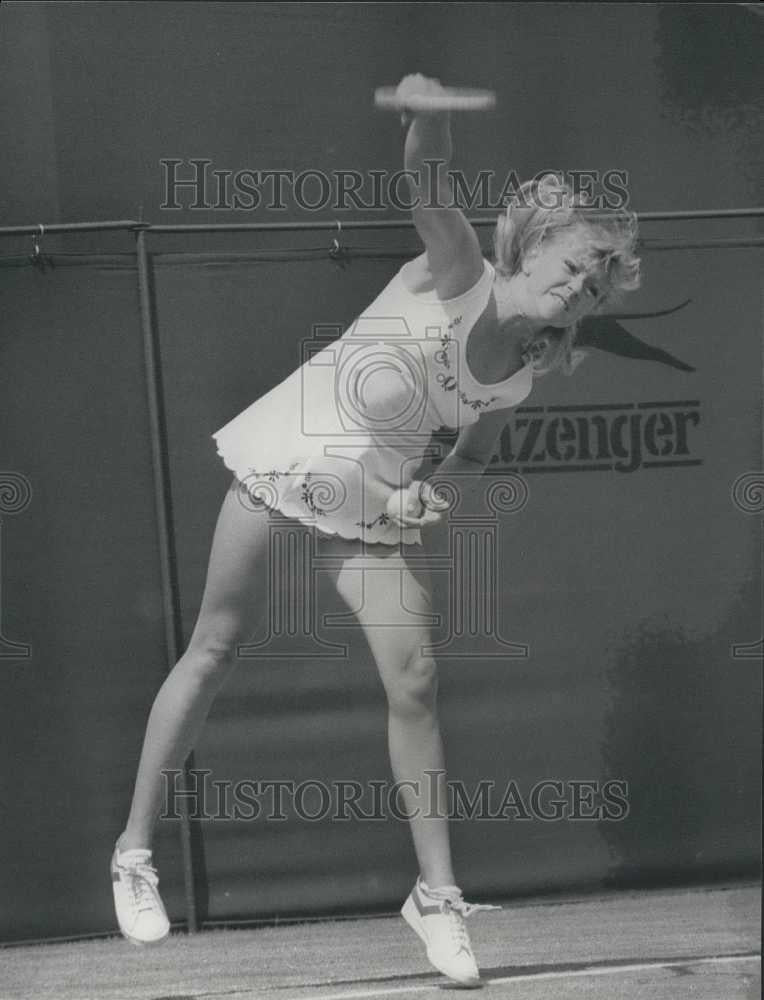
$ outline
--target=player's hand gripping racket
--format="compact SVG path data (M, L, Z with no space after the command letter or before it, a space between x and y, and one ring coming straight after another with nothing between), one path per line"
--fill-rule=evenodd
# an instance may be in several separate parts
M374 95L375 106L379 109L400 112L403 124L407 123L412 113L432 113L456 111L488 111L496 105L496 94L493 90L461 87L443 87L438 80L425 77L421 74L412 74L403 78L396 88L391 86L378 88Z

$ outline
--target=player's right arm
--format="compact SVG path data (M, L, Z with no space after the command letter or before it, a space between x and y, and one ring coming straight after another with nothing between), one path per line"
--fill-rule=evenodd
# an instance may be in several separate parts
M412 218L426 251L427 264L435 289L442 298L455 297L471 289L483 274L484 264L478 237L461 210L454 205L447 173L453 152L449 112L439 111L418 112L408 111L403 114L404 124L408 124L404 155L404 162L414 203ZM439 82L417 74L404 77L397 89L399 96L434 93L442 89Z

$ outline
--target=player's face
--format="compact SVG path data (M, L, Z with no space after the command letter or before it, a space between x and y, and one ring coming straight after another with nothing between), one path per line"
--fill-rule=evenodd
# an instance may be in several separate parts
M543 240L540 249L525 260L523 269L524 299L529 316L556 327L567 327L590 313L603 301L608 289L607 278L602 268L593 266L586 261L588 245L584 234L573 230Z

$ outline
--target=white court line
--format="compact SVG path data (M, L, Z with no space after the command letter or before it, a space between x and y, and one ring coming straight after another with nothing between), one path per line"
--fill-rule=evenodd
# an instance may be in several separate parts
M581 969L544 972L482 979L483 986L586 976L604 976L629 972L692 965L743 962L761 958L760 954L706 957L676 960L667 959L658 961L599 967L594 965ZM321 993L300 996L298 1000L363 1000L367 998L385 997L406 993L422 993L441 988L437 982L425 985L407 986L327 994Z

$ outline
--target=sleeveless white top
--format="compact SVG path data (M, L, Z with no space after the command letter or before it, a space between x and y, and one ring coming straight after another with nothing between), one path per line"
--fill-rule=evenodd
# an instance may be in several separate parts
M519 405L531 392L534 368L532 360L502 382L486 385L475 380L466 363L467 336L490 301L495 271L485 260L483 274L475 285L461 296L443 300L435 292L411 293L403 281L410 264L405 264L377 297L339 338L321 348L317 345L306 363L211 436L224 463L245 487L253 509L269 507L330 534L371 542L421 544L421 529L397 526L385 509L392 492L408 485L418 471L434 430L442 427L459 430L489 410Z

